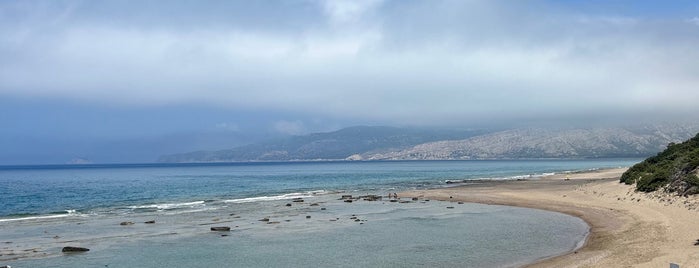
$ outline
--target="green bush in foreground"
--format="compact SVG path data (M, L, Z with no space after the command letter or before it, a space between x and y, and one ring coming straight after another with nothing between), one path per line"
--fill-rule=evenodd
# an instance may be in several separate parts
M638 191L648 192L655 191L664 187L666 191L672 192L676 192L681 195L689 195L699 193L699 177L697 177L697 167L699 167L699 133L696 136L682 143L677 144L671 143L666 150L633 166L622 175L620 181L627 184L635 184Z

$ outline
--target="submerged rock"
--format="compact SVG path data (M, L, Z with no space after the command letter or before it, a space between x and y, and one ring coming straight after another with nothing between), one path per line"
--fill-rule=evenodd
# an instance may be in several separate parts
M86 252L90 250L88 248L78 247L67 246L62 248L62 252L68 253L79 252Z
M211 231L230 231L231 228L227 226L221 226L217 227L210 227Z
M375 201L382 200L382 196L374 195L368 195L359 197L366 201Z

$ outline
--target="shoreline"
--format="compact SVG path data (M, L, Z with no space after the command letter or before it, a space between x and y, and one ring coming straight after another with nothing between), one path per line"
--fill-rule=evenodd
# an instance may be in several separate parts
M619 183L619 177L627 168L616 169L603 169L585 172L556 174L531 180L513 181L494 181L436 189L410 191L402 193L403 196L431 198L437 200L467 202L496 205L501 205L540 209L562 213L583 219L590 227L590 232L581 247L563 255L546 258L524 266L529 267L666 267L672 262L684 267L699 267L699 246L693 246L699 236L696 224L699 220L699 197L684 198L662 193L636 193L633 186Z

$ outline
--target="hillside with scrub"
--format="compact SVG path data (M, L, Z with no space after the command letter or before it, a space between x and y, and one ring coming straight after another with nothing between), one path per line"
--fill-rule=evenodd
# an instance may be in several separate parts
M636 190L644 192L650 192L658 190L662 190L684 196L691 195L699 193L699 133L696 136L682 143L670 143L665 150L633 166L621 176L621 182L628 184L636 184Z

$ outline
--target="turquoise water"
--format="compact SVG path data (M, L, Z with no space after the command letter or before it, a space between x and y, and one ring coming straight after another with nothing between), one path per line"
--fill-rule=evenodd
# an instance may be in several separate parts
M557 213L530 209L472 204L459 204L422 200L400 203L387 202L386 193L410 189L444 187L448 180L535 178L542 174L627 166L639 161L632 159L611 160L366 162L217 164L213 165L137 165L0 167L0 192L4 198L0 210L0 264L21 267L304 267L312 266L347 267L360 265L374 267L514 267L547 257L565 253L577 247L587 234L588 228L580 219ZM349 204L338 199L341 194L384 194L384 200L372 202L359 200ZM84 254L65 255L60 253L61 246L87 246L92 250ZM209 231L209 226L230 226L233 230L224 234ZM120 226L121 221L133 221L134 225ZM290 198L304 198L302 203L291 202ZM258 221L268 217L274 224ZM142 224L155 219L156 224Z

